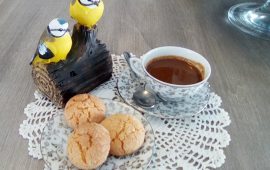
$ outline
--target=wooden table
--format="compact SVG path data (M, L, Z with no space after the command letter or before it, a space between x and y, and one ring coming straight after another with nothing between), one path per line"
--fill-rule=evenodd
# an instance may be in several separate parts
M103 18L99 24L99 38L106 42L112 53L119 54L127 50L139 55L155 47L167 45L174 45L189 48L205 56L211 63L213 72L209 82L216 93L222 97L224 107L230 114L232 122L228 129L232 139L230 146L225 149L226 163L219 169L237 170L270 169L270 57L270 42L252 37L235 29L227 22L226 15L230 6L243 1L238 0L129 0L104 0L106 7ZM50 20L56 17L69 18L69 0L49 0L43 1L29 0L25 1L17 0L0 0L0 104L1 108L0 115L0 169L43 169L43 162L31 158L28 154L28 141L24 140L18 133L19 126L26 117L23 113L23 109L29 102L33 101L35 88L31 78L29 62L36 48L39 37ZM75 22L69 19L70 25Z

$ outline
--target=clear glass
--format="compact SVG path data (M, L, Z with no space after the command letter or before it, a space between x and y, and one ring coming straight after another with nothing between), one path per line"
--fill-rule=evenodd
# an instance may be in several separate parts
M235 5L230 8L228 12L228 18L230 22L241 30L251 35L268 40L270 40L270 0L267 0L265 4L255 3L249 2L251 3L243 3Z

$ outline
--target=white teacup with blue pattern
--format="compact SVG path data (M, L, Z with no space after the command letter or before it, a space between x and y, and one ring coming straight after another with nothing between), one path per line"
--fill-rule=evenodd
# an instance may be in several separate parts
M167 46L156 48L151 50L139 58L133 57L129 59L131 68L136 74L138 76L142 79L157 93L158 93L161 98L168 101L182 101L185 96L190 96L196 94L197 90L205 83L206 83L209 78L211 74L211 67L208 61L201 55L191 50L181 47ZM203 80L199 82L194 84L184 85L179 85L167 83L157 79L147 72L146 68L150 61L156 58L162 57L163 56L177 56L199 63L204 67L204 71Z

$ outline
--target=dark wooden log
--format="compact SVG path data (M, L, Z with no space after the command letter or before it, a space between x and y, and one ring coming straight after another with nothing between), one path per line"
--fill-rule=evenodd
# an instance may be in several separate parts
M63 100L63 96L61 95L61 91L57 88L55 83L51 78L49 74L47 69L47 65L41 64L42 63L38 63L34 65L32 65L32 76L35 84L40 92L42 93L57 105L57 106L62 107L64 106Z
M95 88L99 85L110 79L112 72L112 59L110 54L106 47L106 45L101 43L96 37L97 33L97 28L89 29L83 26L76 24L73 29L72 39L73 43L72 48L65 61L61 61L57 63L52 63L45 65L42 75L46 75L46 79L48 83L43 83L44 79L40 79L39 72L40 71L39 67L33 66L33 76L36 83L40 91L50 98L53 102L59 106L63 107L66 102L73 96L77 94L84 93L88 92Z

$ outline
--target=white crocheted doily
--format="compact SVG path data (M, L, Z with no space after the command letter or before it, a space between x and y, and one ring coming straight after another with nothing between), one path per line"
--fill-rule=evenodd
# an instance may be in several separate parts
M208 169L220 167L225 161L225 156L222 149L229 145L230 140L230 136L225 129L231 122L228 114L225 110L221 108L221 98L213 92L211 94L209 103L204 111L200 112L198 115L182 119L162 119L146 115L155 132L156 150L152 161L148 168L151 169L181 169L180 166L184 169ZM27 105L24 111L27 117L20 126L19 133L26 139L28 139L29 146L28 144L29 155L38 159L42 159L40 148L40 140L42 131L47 122L60 110L55 106L45 97L36 91L35 94L35 101ZM96 95L119 101L122 101L118 94L116 84L117 79L120 74L126 67L126 62L122 56L112 55L114 72L111 80L100 86L91 92ZM49 169L47 166L45 169Z

